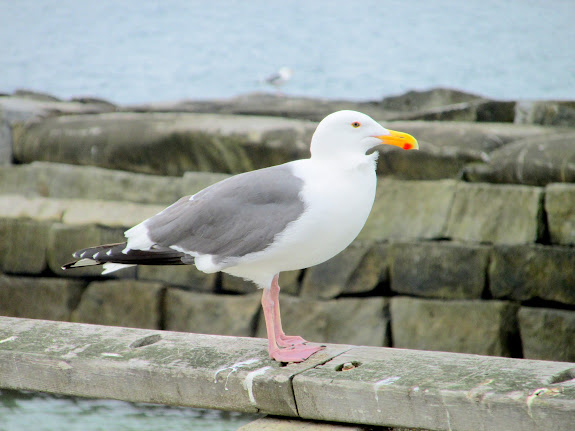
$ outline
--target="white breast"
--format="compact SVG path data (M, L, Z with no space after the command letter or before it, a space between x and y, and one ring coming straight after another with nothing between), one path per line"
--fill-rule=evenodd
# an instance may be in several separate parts
M352 167L329 161L319 162L310 159L293 162L294 174L303 179L305 183L301 196L306 205L306 210L299 219L292 223L280 234L276 237L273 244L261 252L255 253L235 267L225 268L225 272L252 280L261 285L266 285L277 272L300 269L316 265L330 259L348 246L357 236L363 227L371 210L374 201L376 188L375 157L363 157L363 162Z

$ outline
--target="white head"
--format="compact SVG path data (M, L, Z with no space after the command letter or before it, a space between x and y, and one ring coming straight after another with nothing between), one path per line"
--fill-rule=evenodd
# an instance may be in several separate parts
M397 146L404 149L418 149L417 141L411 135L386 129L370 117L362 113L348 110L333 112L323 119L319 124L312 138L311 145L312 158L340 158L346 155L365 155L367 151L381 144L387 144Z

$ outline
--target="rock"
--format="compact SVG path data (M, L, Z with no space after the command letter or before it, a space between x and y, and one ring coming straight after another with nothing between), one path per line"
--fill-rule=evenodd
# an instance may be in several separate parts
M300 158L309 156L309 143L314 127L308 122L278 118L201 114L169 113L109 113L98 115L70 115L47 119L39 123L28 124L14 129L14 155L17 161L28 164L34 160L94 166L149 174L178 176L187 171L204 171L230 173L237 173L278 164Z
M489 247L477 245L460 244L449 242L422 243L394 244L391 248L391 290L400 294L446 299L480 299L486 286L486 276L489 253Z
M153 216L164 209L166 205L147 205L128 202L121 202L90 200L68 200L61 220L66 224L71 225L97 225L125 230L138 224L148 218ZM121 242L126 239L121 239Z
M72 321L77 322L114 326L133 327L151 329L160 329L160 307L163 287L161 283L146 282L133 280L110 280L112 281L94 282L90 283L83 295L78 306L72 313Z
M532 359L575 362L575 321L575 312L572 311L543 308L521 307L518 314L519 325L523 349L523 355L525 358Z
M34 197L31 198L18 195L0 195L0 217L4 218L21 219L31 219L37 221L61 221L66 207L66 201Z
M394 347L467 353L497 356L510 356L515 353L513 349L517 335L517 326L516 315L518 306L505 301L456 300L452 301L430 300L396 296L391 299L391 327Z
M36 97L13 95L15 96L0 96L0 111L4 111L4 119L12 125L46 117L62 114L85 114L107 112L115 111L115 106L98 103L84 103L49 100Z
M547 224L550 236L551 243L555 244L570 245L575 244L575 185L569 184L549 184L545 190L545 210L547 218Z
M465 179L472 182L482 182L520 184L542 186L555 182L575 182L575 132L554 132L542 137L537 136L514 142L492 152L488 164L470 165L465 168L463 174Z
M295 430L302 431L372 431L375 429L371 426L365 425L359 425L331 423L281 417L277 417L265 416L240 427L237 431L291 431ZM403 431L398 429L387 429L390 431Z
M394 117L396 119L434 121L483 122L506 122L513 123L515 114L515 102L476 100L475 101L465 102L438 107Z
M79 301L86 283L82 281L52 278L28 277L21 277L7 276L0 274L0 315L4 316L39 319L69 321L71 313Z
M522 101L517 103L516 112L516 117L515 122L522 124L538 124L547 125L566 126L571 127L575 126L575 101Z
M433 239L446 237L447 221L454 196L457 182L451 180L429 181L400 181L385 179L379 181L374 205L370 215L358 238L365 240L390 240Z
M541 236L543 232L543 189L534 187L505 185L476 184L458 183L449 217L447 236L456 240L503 244L523 244L536 242Z
M171 204L184 195L183 179L179 177L167 177L139 174L88 166L82 166L45 162L34 162L26 165L15 165L0 169L0 192L5 194L12 193L58 198L98 200L127 201L148 204ZM192 192L197 191L195 187L206 186L212 184L213 174L198 173L195 179L186 181L186 188Z
M283 328L288 335L300 335L311 342L382 346L388 345L389 339L388 324L389 326L388 299L381 297L359 298L344 298L326 301L316 300L310 300L280 295L280 299ZM266 336L266 328L263 312L259 320L257 335L262 338Z
M483 98L475 94L467 93L457 90L439 87L428 90L420 91L409 91L400 95L387 97L382 100L381 105L383 108L391 111L401 111L414 112L442 107L454 104L479 100L483 100Z
M497 298L507 298L522 301L538 298L549 301L554 301L566 304L575 304L575 265L575 249L568 247L533 245L527 246L497 246L493 248L489 270L489 284L492 295Z
M181 331L198 333L237 336L254 336L258 314L261 307L259 293L248 295L217 295L187 292L180 289L168 288L165 300L165 329L173 331Z
M8 121L5 121L2 109L0 108L0 169L4 166L9 166L12 162L12 140L11 129Z
M232 276L222 272L222 290L226 292L239 293L252 293L259 288L252 282L241 278ZM298 295L300 290L300 282L301 271L286 271L280 273L279 282L282 294L294 295Z
M61 269L61 266L73 260L72 253L77 250L100 244L104 244L117 243L123 241L123 229L115 228L106 228L101 226L91 225L87 226L83 225L72 226L58 223L54 223L50 229L47 253L47 259L49 268L55 275L66 277L86 277L101 276L102 266L94 266L70 269L65 271ZM118 271L106 276L116 278L135 278L136 271L134 267Z
M373 291L381 281L387 281L388 260L386 246L382 244L374 245L369 242L356 241L335 257L321 264L307 269L303 278L300 296L304 298L314 298L329 299L337 297L342 294L359 294Z
M21 97L24 98L37 101L62 102L62 100L48 93L25 89L18 89L13 92L13 96Z
M51 227L50 222L5 218L0 218L0 268L4 273L23 274L41 274L47 267L46 253L48 245L49 231Z
M215 290L216 278L217 274L207 274L200 271L193 265L184 265L172 266L164 265L160 266L150 265L141 265L137 267L137 279L142 280L159 281L172 286L178 286L188 290L195 291L212 292Z

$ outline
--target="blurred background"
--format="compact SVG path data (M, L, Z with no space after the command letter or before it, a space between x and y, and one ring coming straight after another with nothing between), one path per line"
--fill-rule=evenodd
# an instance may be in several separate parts
M19 87L47 92L62 98L77 96L96 96L121 104L188 98L228 97L264 89L261 80L285 65L294 70L293 78L284 91L301 96L353 99L377 99L415 89L426 89L439 86L455 88L497 99L575 99L575 26L575 3L570 0L473 0L462 2L451 0L424 1L368 0L359 2L294 0L282 2L252 1L227 1L209 3L191 0L137 1L22 0L17 2L2 0L0 4L0 91L11 92Z

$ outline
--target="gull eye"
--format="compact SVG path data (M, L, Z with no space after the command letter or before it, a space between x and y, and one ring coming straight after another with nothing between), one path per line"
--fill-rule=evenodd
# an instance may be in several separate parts
M361 123L360 123L356 121L352 123L351 122L352 127L357 128L361 126Z

